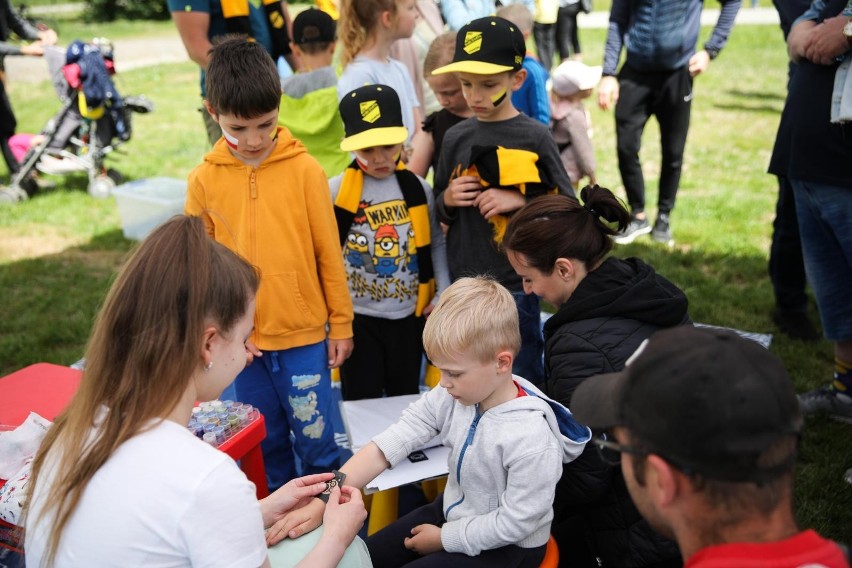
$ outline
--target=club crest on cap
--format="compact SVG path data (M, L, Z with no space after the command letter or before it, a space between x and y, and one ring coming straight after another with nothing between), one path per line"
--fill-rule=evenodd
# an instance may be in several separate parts
M461 28L458 33L452 62L432 71L432 75L455 72L489 75L518 70L522 68L526 48L523 35L519 29L506 19L494 16L490 16L473 20Z
M371 100L359 103L362 120L369 123L375 123L381 116L381 112L378 104L376 100Z
M340 145L341 150L348 152L375 146L386 146L404 143L408 137L408 131L404 126L399 98L395 90L387 85L375 84L368 84L351 91L339 101L339 111L343 122L345 136Z
M473 54L477 52L481 49L482 45L482 32L478 31L470 31L465 34L464 45L464 51L469 54Z

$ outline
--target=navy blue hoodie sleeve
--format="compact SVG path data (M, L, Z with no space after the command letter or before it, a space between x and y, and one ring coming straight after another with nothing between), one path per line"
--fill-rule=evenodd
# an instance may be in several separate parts
M630 4L629 0L613 0L611 8L608 31L604 52L603 75L615 75L617 70L619 59L627 31L630 19Z
M710 38L704 45L704 49L712 53L718 53L726 44L735 22L736 16L742 4L742 0L719 0L722 6L718 20Z

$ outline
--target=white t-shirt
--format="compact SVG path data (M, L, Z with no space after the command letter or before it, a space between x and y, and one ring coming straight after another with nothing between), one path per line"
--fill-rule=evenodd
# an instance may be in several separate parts
M253 486L231 458L198 439L184 427L167 420L125 442L92 477L63 533L53 567L102 567L237 567L258 568L267 556L262 517ZM39 567L54 523L40 519L40 510L56 466L48 459L33 500L33 508L27 518L25 545L27 567Z
M403 122L409 133L409 142L415 131L414 108L420 106L409 71L404 64L397 60L390 58L385 62L381 62L361 56L356 56L345 68L338 81L338 100L351 91L368 84L383 84L392 87L397 93L400 100Z

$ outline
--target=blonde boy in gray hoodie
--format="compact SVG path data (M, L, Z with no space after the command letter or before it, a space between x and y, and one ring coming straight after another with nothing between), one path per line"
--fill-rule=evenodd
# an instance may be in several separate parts
M576 422L566 408L548 398L527 380L512 375L512 362L521 345L517 310L511 293L495 281L482 277L460 279L446 289L426 323L423 338L426 353L441 373L440 384L407 408L398 422L373 439L336 472L336 482L361 488L383 471L403 461L412 452L437 435L450 450L448 480L444 494L371 536L367 541L374 566L403 566L418 559L421 566L538 565L543 557L553 515L551 507L563 464L579 457L592 432ZM286 516L268 531L267 541L274 542L285 537L295 538L319 525L325 504L317 498L304 507Z

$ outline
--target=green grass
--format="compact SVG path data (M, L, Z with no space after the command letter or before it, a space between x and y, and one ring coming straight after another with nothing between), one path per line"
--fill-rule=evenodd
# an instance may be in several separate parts
M646 239L616 250L617 255L642 257L687 292L694 321L768 333L776 332L769 316L774 301L767 274L767 255L777 189L776 180L765 173L785 93L786 57L779 30L774 25L736 27L728 47L695 84L695 99L683 178L673 222L677 247L667 251ZM68 364L81 357L91 323L114 270L132 245L121 236L119 216L113 199L95 201L85 193L85 178L54 178L61 186L18 205L0 208L0 289L4 290L0 313L0 375L38 361ZM134 117L134 139L109 163L130 178L161 176L183 177L200 159L207 146L198 108L197 69L187 63L133 70L117 76L121 93L144 93L158 105L153 114ZM794 502L800 523L839 540L852 541L852 488L841 480L844 471L852 466L852 438L849 426L822 419L809 419L803 441ZM798 391L826 384L832 370L832 346L826 341L806 345L776 334L771 348L784 362ZM14 84L8 88L19 117L19 131L38 131L59 106L49 85ZM599 181L623 196L615 160L614 120L611 112L602 112L589 102L594 122ZM660 140L655 122L649 122L641 155L647 176L649 206L655 203ZM171 33L168 22L154 24L128 23L98 27L96 35L110 36ZM600 62L605 30L583 30L580 34L587 63Z
M176 34L174 23L170 20L161 21L141 20L121 20L107 24L95 22L85 22L80 20L77 14L61 14L40 15L39 19L57 31L60 45L64 45L78 38L88 42L91 38L105 36L112 40L143 36L155 36Z

